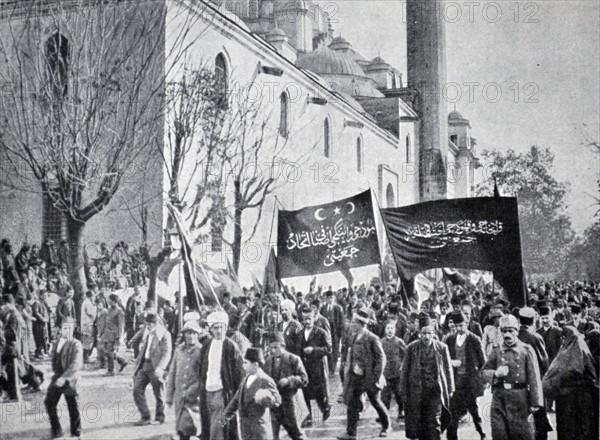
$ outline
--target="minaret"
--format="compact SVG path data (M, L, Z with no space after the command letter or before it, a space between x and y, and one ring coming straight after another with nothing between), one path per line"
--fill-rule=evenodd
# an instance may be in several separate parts
M442 99L442 90L447 81L446 57L445 22L438 8L444 4L438 0L407 0L406 8L407 30L407 52L408 88L417 91L415 109L420 116L419 139L420 200L425 201L446 198L447 179L446 162L448 147L448 118L446 102Z

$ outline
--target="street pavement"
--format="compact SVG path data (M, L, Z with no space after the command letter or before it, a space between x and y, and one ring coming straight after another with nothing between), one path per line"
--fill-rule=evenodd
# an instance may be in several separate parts
M115 439L149 439L163 440L172 438L174 434L174 420L172 410L167 410L167 421L163 424L140 427L133 425L140 417L133 400L132 361L123 372L113 377L103 377L105 370L92 369L91 365L86 365L78 384L83 433L81 438L102 440ZM0 405L0 440L33 439L37 440L50 438L50 428L43 402L46 387L51 376L49 362L45 361L37 366L43 368L47 379L42 386L42 393L24 395L21 403L5 403ZM322 423L319 411L313 403L314 424L312 428L306 430L307 438L326 439L334 439L345 431L346 415L346 407L336 401L342 390L338 375L331 379L330 394L333 407L331 417L326 423ZM378 437L380 426L376 421L376 411L367 403L365 411L361 415L358 432L358 439L374 439ZM393 422L388 438L394 440L405 439L403 421L398 421L395 403L393 403L390 415ZM459 427L459 440L479 440L479 436L475 430L469 415ZM479 401L487 438L491 439L489 416L491 403L489 391ZM65 401L61 399L59 412L64 431L68 433L68 414ZM153 413L154 398L149 385L147 392L148 405ZM303 419L306 413L299 408L299 420ZM556 440L556 432L550 432L549 440ZM554 414L550 414L551 423L555 426ZM281 434L281 440L289 438L286 434ZM126 358L131 358L131 353L126 353Z

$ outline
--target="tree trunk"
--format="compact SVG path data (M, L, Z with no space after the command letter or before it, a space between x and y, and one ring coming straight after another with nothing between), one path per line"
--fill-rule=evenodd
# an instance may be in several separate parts
M234 214L234 231L233 250L232 248L233 256L233 267L237 275L239 271L239 267L241 255L242 235L242 217L243 211L241 208L241 183L237 180L234 184L235 197Z
M67 218L67 241L69 245L69 264L71 284L75 291L80 294L84 294L87 288L84 266L83 249L83 234L86 223L74 219L69 216Z

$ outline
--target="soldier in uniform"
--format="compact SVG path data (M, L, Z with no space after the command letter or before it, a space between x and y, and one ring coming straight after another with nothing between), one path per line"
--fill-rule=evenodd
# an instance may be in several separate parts
M187 321L183 327L184 341L176 348L170 368L166 389L166 404L170 407L174 402L175 416L175 426L180 440L189 440L191 436L195 436L199 428L199 377L197 373L200 369L200 363L201 345L197 339L202 332L198 324L193 321Z
M543 405L541 377L535 352L533 348L518 339L519 321L512 315L501 317L500 328L503 335L503 345L493 350L482 369L482 375L492 386L492 399L491 416L492 436L493 440L534 440L534 433L528 419L531 414L539 410Z
M534 326L536 314L535 309L528 307L524 307L519 312L519 318L521 325L518 336L519 339L526 344L529 344L535 351L541 378L543 378L549 366L548 357L543 337L537 333ZM534 413L535 435L536 440L547 440L548 437L547 432L553 430L547 418L545 405Z

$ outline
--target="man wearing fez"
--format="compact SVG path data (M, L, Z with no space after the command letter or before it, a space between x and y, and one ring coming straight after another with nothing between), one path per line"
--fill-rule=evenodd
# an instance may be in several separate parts
M314 315L314 325L323 329L331 336L331 327L329 321L323 316L322 316L320 312L321 302L319 298L315 298L311 300L310 305L313 311Z
M224 423L235 416L235 411L239 411L239 420L241 440L266 440L270 438L267 433L267 427L266 408L277 408L281 403L281 397L274 380L263 371L264 361L262 349L251 347L245 353L243 365L246 375L224 412Z
M434 339L435 330L430 317L424 316L419 318L420 339L410 343L408 346L401 374L401 394L405 400L405 418L406 436L411 439L428 440L438 440L449 423L450 415L449 408L450 398L454 390L454 382L450 362L450 357L447 345Z
M294 318L296 308L296 304L291 300L288 299L281 301L280 306L282 321L279 325L279 330L283 333L288 351L297 355L300 355L299 348L296 344L299 342L303 328L301 323Z
M326 304L321 306L321 314L328 320L331 329L332 347L332 351L328 358L328 364L330 376L334 374L340 355L340 344L344 331L344 313L342 307L336 303L335 293L331 290L326 291Z
M582 306L579 304L575 304L571 306L572 320L570 324L576 328L581 335L586 336L591 331L598 328L597 324L592 321L588 321L582 314Z
M58 402L64 393L69 415L71 436L78 438L81 434L81 421L78 402L77 383L79 372L83 366L83 351L81 343L72 336L76 325L73 317L66 316L62 320L60 331L60 338L55 342L51 352L53 376L46 395L44 402L50 421L52 438L58 438L63 436L62 430L57 411Z
M200 368L200 359L201 345L198 339L202 332L197 322L189 319L184 325L182 330L184 341L175 350L169 373L166 390L166 403L169 407L174 404L175 422L175 428L180 440L189 440L191 436L195 436L199 428L196 420L199 410L199 378L197 373Z
M299 340L297 346L308 376L308 385L304 391L304 397L309 413L302 423L302 427L312 426L312 421L311 400L316 400L319 407L323 414L323 423L329 418L331 410L329 402L328 387L328 372L327 355L331 353L331 338L329 334L321 328L314 326L314 317L312 309L308 306L302 308L302 322L304 326L304 330L299 334Z
M486 381L492 384L492 399L491 416L492 438L496 440L534 440L533 430L528 420L530 414L537 412L543 405L541 376L535 352L531 346L520 341L518 337L519 327L519 321L512 315L506 315L500 319L500 328L503 335L503 346L494 349L484 365L481 374Z
M306 387L308 383L308 377L301 359L297 356L286 351L285 339L281 332L270 335L270 354L266 360L264 370L275 382L278 390L281 396L281 406L271 409L271 420L274 440L279 440L280 428L282 425L292 440L304 440L304 435L298 424L294 403L294 399L298 389Z
M450 409L452 417L447 434L448 440L458 440L458 427L459 421L468 411L472 416L476 429L482 440L486 437L482 427L482 420L479 413L476 399L484 394L484 386L480 378L479 372L485 361L481 340L477 336L467 329L468 323L462 312L454 312L448 316L456 326L457 333L449 336L445 342L448 346L455 378L455 391L450 400Z
M357 428L360 412L363 408L361 396L365 392L377 413L382 426L379 437L387 437L387 432L389 428L389 418L387 410L381 399L381 391L385 385L384 373L386 358L382 345L381 340L367 329L370 319L367 311L363 308L358 310L353 319L358 325L358 329L348 342L347 354L344 393L344 399L347 405L347 423L346 434L337 438L341 440L351 440L357 438Z
M146 400L145 393L148 384L152 385L153 390L156 401L156 409L155 420L159 423L164 423L165 418L163 397L164 391L164 381L165 371L169 364L172 353L172 346L171 335L163 326L158 324L158 318L155 312L147 312L145 319L145 325L146 331L142 339L139 352L134 369L133 397L136 405L141 415L141 419L137 424L142 425L147 425L151 423L151 417Z
M236 344L225 336L228 324L228 314L223 311L217 311L209 314L206 319L211 336L202 346L200 368L200 409L202 429L201 434L201 440L237 440L237 425L235 417L231 417L224 427L222 423L225 409L233 397L242 381L244 373L242 356Z

